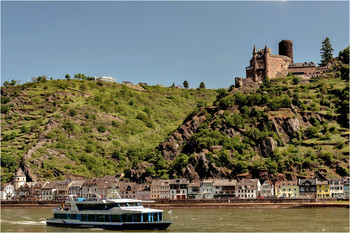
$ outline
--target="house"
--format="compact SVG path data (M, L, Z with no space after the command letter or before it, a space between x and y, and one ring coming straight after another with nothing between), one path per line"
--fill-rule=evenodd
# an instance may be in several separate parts
M215 190L214 198L231 198L235 197L236 193L235 191L237 183L237 180L219 179L215 179L213 183Z
M274 197L274 187L273 183L269 180L265 180L263 184L261 185L260 196L264 197L265 198L270 198Z
M120 194L121 198L132 199L136 199L136 194L137 190L140 185L136 183L127 183L121 182L120 185Z
M106 199L115 199L120 198L119 191L119 187L120 187L117 183L114 183L110 184L107 188L107 194Z
M344 187L342 178L331 178L329 182L329 187L330 193L329 193L331 198L343 198L344 196Z
M142 184L137 188L136 195L136 199L143 200L150 200L150 185L146 184Z
M238 182L237 181L236 193L236 197L243 199L255 199L257 198L261 188L261 184L259 180L257 179L243 179L242 181Z
M200 197L203 199L213 199L215 194L215 187L213 186L214 180L212 179L208 179L210 180L205 180L201 182L200 189Z
M320 180L316 179L317 190L316 195L317 193L317 198L330 198L330 194L329 181L325 180Z
M174 179L170 184L170 199L174 200L178 200L187 199L188 195L188 181L185 179Z
M316 179L298 179L298 183L299 189L300 198L316 198L317 191L316 186Z
M42 189L45 185L49 183L48 181L40 181L36 182L33 188L34 190L34 200L37 201L41 201L42 199Z
M122 81L122 84L127 85L132 85L132 82L128 81Z
M68 199L69 189L73 183L73 180L65 180L58 182L57 187L56 199L59 200L66 200Z
M13 199L15 195L15 190L13 185L9 183L3 183L5 184L1 184L1 191L0 200L13 200Z
M69 187L68 191L68 195L73 195L74 197L81 198L82 196L82 185L83 185L85 181L83 180L73 180L73 182L71 186Z
M150 198L151 200L160 199L169 199L170 197L170 186L171 180L159 179L155 180L152 180L152 182L150 186Z
M103 76L99 77L95 77L94 80L97 81L112 82L114 82L115 84L116 81L117 80L111 77Z
M200 197L200 181L198 180L194 180L190 182L189 181L188 188L188 199L199 199Z
M42 187L42 200L50 201L55 200L56 200L57 190L57 186L59 182L60 181L52 181Z
M275 184L275 196L278 198L299 198L300 194L299 193L299 187L297 181L276 181Z
M36 182L26 182L24 185L20 186L16 193L16 199L22 201L33 201L34 199L34 186Z

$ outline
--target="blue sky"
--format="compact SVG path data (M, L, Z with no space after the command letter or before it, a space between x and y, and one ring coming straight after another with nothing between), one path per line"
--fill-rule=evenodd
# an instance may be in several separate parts
M334 55L349 45L349 2L290 2L286 1L278 2L261 1L257 2L81 2L7 2L1 1L1 83L15 79L24 83L39 75L44 75L62 80L67 73L71 75L82 73L91 76L110 76L116 78L117 82L130 81L134 83L143 82L153 85L160 83L169 86L173 83L182 85L183 81L187 80L192 88L197 88L202 80L208 88L223 88L232 85L236 76L245 76L245 68L249 63L254 44L259 48L263 48L266 42L274 54L278 54L278 43L283 39L293 40L295 62L313 61L319 63L321 43L328 36L334 48Z

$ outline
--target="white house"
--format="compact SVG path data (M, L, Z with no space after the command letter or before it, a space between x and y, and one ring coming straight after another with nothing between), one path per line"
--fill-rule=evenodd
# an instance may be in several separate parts
M12 200L15 194L14 186L12 184L8 183L5 183L1 185L1 190L0 199L3 200Z
M330 179L329 185L330 197L333 198L340 198L344 197L344 184L343 186L342 178L334 178Z
M213 199L215 194L215 187L213 186L214 180L210 179L212 180L205 180L201 182L200 189L200 195L202 199Z
M260 191L261 187L260 181L257 179L243 179L242 181L238 182L237 181L236 192L236 197L238 197L242 199L255 199L257 198Z
M112 78L113 77L102 76L100 77L95 77L95 79L93 80L97 81L112 82L116 82L116 79Z
M260 194L261 196L266 198L270 198L274 196L274 187L271 181L269 180L267 180L262 184Z

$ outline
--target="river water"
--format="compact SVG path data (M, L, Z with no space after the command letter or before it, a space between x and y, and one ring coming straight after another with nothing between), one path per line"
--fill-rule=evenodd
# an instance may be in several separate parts
M190 209L172 209L172 216L173 223L166 232L349 232L349 209L250 209ZM69 228L47 227L45 223L45 219L52 216L52 208L28 208L24 209L14 208L1 208L1 232L102 232L102 229L75 229ZM167 215L169 210L164 210L164 218L171 217Z

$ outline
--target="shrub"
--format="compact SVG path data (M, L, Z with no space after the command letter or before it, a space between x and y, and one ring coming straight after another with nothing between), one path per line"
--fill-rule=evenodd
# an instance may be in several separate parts
M69 114L68 112L69 116L73 117L77 114L76 110L72 109L70 109Z
M315 127L310 127L305 130L305 134L307 138L316 138L318 133L318 129Z
M106 128L102 125L101 125L96 129L101 133L102 133L106 132Z

